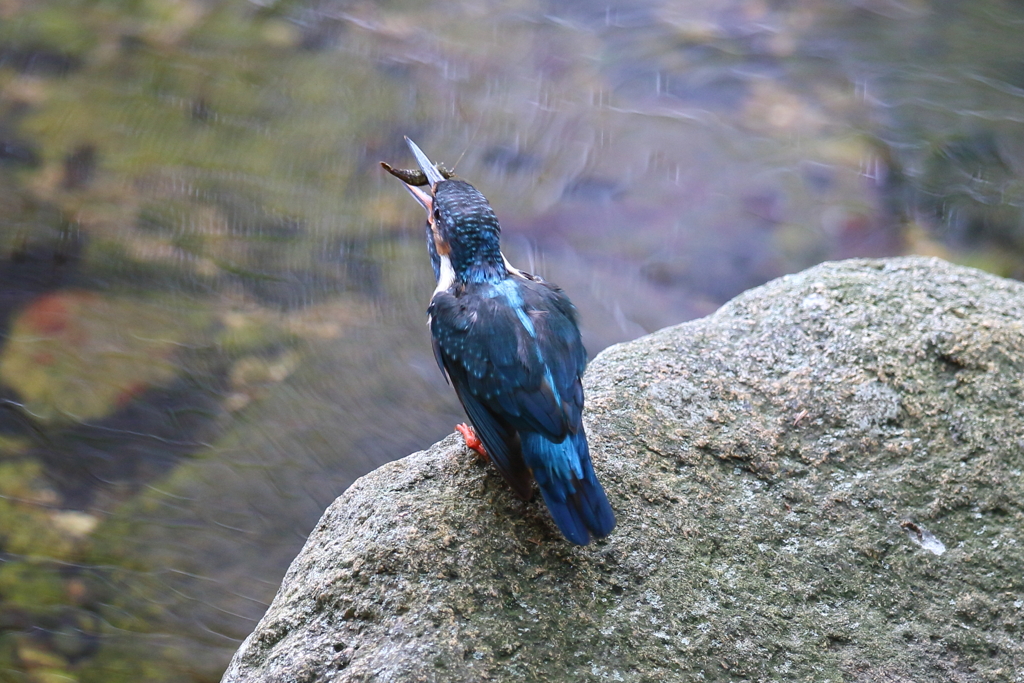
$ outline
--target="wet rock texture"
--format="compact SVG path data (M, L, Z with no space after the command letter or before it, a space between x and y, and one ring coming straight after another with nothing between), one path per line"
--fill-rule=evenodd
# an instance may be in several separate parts
M1024 667L1024 285L931 258L829 263L751 290L711 316L608 349L592 363L587 376L589 430L596 467L619 517L619 527L606 541L581 549L562 542L539 501L518 502L490 466L478 463L454 436L361 478L329 508L291 568L265 617L235 656L224 681L630 681L766 679L832 681L1019 681Z

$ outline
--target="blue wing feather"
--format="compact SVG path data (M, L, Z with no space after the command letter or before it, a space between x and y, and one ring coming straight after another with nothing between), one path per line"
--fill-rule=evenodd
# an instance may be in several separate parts
M517 429L531 429L559 442L579 427L582 410L582 391L579 381L586 364L586 356L575 320L575 309L560 290L546 283L516 279L522 307L517 311L507 300L488 291L495 286L488 283L466 286L463 292L441 292L435 295L430 307L431 331L443 365L451 377L454 366L460 366L467 376L467 391L497 411ZM531 323L534 335L523 325L523 316Z
M453 380L453 384L457 387L457 393L478 436L483 443L490 458L504 479L521 499L529 500L533 494L531 472L524 463L518 434L499 418L471 395L466 395L458 390L459 384Z
M615 527L615 518L605 493L594 473L585 432L582 428L561 443L554 443L537 434L522 433L522 450L525 462L531 469L554 521L565 537L576 545L586 545L593 537L600 538L608 535Z

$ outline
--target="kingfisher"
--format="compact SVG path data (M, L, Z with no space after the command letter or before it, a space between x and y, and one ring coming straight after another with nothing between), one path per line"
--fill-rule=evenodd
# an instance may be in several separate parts
M500 250L500 225L487 199L473 186L432 163L416 144L406 138L420 172L383 167L401 180L427 213L426 243L437 284L428 307L428 321L435 360L454 389L473 427L458 426L469 446L486 455L520 499L530 500L535 479L554 522L567 540L580 546L608 535L616 525L615 515L593 469L583 422L584 394L581 379L588 361L577 323L577 309L559 287L512 266Z

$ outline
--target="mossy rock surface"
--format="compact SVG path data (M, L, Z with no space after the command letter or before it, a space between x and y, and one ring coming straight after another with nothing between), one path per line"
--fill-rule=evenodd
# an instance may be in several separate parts
M615 680L1014 681L1024 657L1024 402L1024 285L931 258L828 263L747 292L711 316L605 350L587 371L588 426L596 468L619 518L618 527L607 540L579 549L562 541L538 499L526 504L514 498L490 465L479 464L454 436L361 478L329 508L289 571L268 613L235 656L224 681L586 681Z

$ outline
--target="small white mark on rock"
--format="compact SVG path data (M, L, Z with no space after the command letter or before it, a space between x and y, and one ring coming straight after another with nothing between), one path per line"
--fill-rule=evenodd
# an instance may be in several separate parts
M928 530L912 521L906 520L899 525L904 529L910 539L924 549L936 555L942 555L946 550L944 543Z
M825 310L829 308L829 302L827 297L820 293L814 293L805 297L801 302L801 308L806 310L815 309Z

